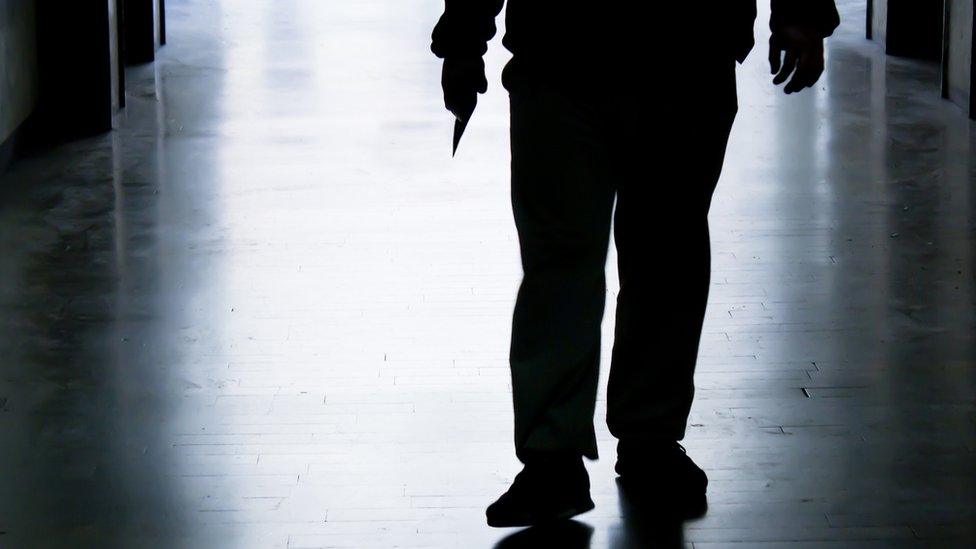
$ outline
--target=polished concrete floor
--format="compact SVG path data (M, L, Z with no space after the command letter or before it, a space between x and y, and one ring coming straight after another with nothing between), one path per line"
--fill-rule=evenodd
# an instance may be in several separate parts
M862 40L862 2L841 0L845 23L830 44L828 70L817 89L786 98L770 85L761 46L739 71L741 108L712 212L715 272L686 447L711 476L709 513L683 525L633 513L619 498L612 472L613 442L603 425L603 392L597 413L602 459L589 464L598 509L557 529L517 532L486 528L482 508L507 487L519 467L512 453L507 357L510 315L520 271L508 189L507 99L496 78L506 57L497 42L488 56L492 82L455 160L450 157L451 118L441 108L438 64L426 48L441 0L328 2L316 0L170 0L169 41L156 64L129 71L129 106L112 134L59 147L17 164L0 182L0 547L350 547L696 547L972 547L976 540L976 137L961 110L939 99L936 66L882 56L876 45ZM613 329L611 299L604 330Z

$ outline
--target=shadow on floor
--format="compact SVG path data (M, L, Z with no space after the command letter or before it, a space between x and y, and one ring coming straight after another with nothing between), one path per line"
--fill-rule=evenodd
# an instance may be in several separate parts
M509 549L549 547L556 547L568 549L586 549L590 547L591 538L594 530L591 526L578 521L562 521L550 524L531 527L514 533L508 536L495 545L495 549Z
M622 486L618 480L618 493L621 516L620 524L611 528L609 535L609 545L611 549L684 548L684 522L703 516L707 509L703 508L691 516L677 516L673 505L644 498L637 499ZM518 531L508 536L495 545L494 549L508 549L550 547L573 549L590 549L594 528L584 523L574 520L532 527Z
M671 548L684 548L684 521L704 515L707 509L703 507L690 514L678 514L674 505L646 497L637 497L629 492L619 479L617 479L619 503L621 514L621 524L611 530L609 544L610 549Z

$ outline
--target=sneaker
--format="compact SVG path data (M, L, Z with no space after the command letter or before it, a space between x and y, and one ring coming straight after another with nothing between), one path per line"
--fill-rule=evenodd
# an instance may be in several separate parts
M564 520L594 509L594 504L589 493L589 480L581 456L565 456L528 459L524 468L515 478L510 488L486 509L487 525L494 527L515 527L530 526Z
M621 441L618 445L618 456L615 469L620 476L619 484L633 504L645 506L650 505L675 512L687 518L701 516L707 508L706 490L708 482L707 475L687 454L686 449L676 441L651 444L631 444Z

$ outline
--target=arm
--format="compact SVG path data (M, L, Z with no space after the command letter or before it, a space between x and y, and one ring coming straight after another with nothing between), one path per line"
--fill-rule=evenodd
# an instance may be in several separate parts
M772 13L769 26L774 33L788 26L797 25L809 27L813 32L821 38L825 38L831 35L840 22L838 13L836 9L834 0L771 0Z
M777 86L790 78L784 90L788 94L813 86L819 79L824 69L823 39L831 35L839 23L839 17L833 0L772 0L772 13L770 21L771 34L769 57L771 72L776 75L773 81Z
M487 43L496 33L495 18L502 8L504 0L445 0L445 11L433 30L431 49L435 56L444 59L442 74L442 85L446 108L460 119L467 120L473 112L477 102L477 94L487 92L487 82L484 72L483 56L487 49Z
M487 43L496 34L495 18L501 10L504 0L445 0L445 11L433 30L431 50L438 57L442 59L460 57L482 57L487 50Z

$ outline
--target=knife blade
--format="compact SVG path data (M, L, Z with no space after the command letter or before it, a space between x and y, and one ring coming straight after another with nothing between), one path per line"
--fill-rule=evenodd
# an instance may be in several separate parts
M453 135L453 140L452 157L456 155L459 143L468 123L469 118L457 117L454 124Z
M455 121L453 133L453 140L452 157L455 156L460 140L477 106L477 95L475 94L470 100L462 103L452 111L455 117Z

